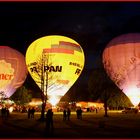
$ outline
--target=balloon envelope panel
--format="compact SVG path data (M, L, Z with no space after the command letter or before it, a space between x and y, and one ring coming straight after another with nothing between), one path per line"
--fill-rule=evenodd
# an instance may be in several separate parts
M80 45L75 41L67 37L62 36L52 35L53 36L48 36L40 38L33 42L28 48L26 54L26 62L28 70L32 77L36 82L38 86L42 89L42 85L41 82L44 81L43 85L44 93L45 94L47 94L48 98L51 103L53 102L57 103L63 95L67 92L77 79L80 75L83 69L84 65L84 53Z
M21 86L24 82L26 78L27 74L27 70L25 62L25 59L23 55L19 52L18 51L7 46L0 46L0 92L3 92L5 97L8 98L15 92L17 88Z
M130 99L134 105L138 105L138 104L140 101L140 34L136 33L132 33L134 34L128 34L122 35L116 38L115 38L108 44L103 53L103 63L106 70L108 74L111 78L116 84Z

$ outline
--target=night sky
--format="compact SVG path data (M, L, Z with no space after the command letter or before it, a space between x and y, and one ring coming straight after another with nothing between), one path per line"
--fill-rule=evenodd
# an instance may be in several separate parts
M33 41L41 37L49 35L61 35L69 37L73 39L79 43L83 49L85 53L85 59L86 59L84 71L78 80L78 84L84 85L86 86L91 71L95 68L100 67L100 64L103 50L106 46L113 38L122 34L129 33L140 32L140 2L78 2L10 2L0 2L0 45L4 45L9 46L16 49L25 55L28 47Z

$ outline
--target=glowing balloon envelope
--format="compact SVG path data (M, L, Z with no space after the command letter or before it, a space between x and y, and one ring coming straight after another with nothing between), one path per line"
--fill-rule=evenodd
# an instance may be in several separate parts
M1 93L0 98L9 98L16 90L19 87L23 84L26 78L28 72L26 67L25 58L21 53L14 49L7 46L0 46L0 95Z
M44 93L45 96L47 94L48 101L53 105L57 104L61 98L67 92L77 79L80 75L83 69L85 60L84 57L84 53L81 47L77 42L70 38L62 36L56 35L52 35L48 36L42 37L34 41L28 48L26 54L26 64L29 72L32 77L36 83Z
M103 53L103 63L106 70L108 74L111 78L116 84L129 98L135 107L140 101L140 34L136 33L132 33L130 34L125 34L115 38L108 44Z

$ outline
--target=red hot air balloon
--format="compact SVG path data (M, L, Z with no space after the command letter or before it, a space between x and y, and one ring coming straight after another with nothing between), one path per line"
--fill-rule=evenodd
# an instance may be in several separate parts
M115 38L109 42L103 53L103 63L107 73L110 77L115 83L129 98L135 107L140 101L140 33L131 33L129 34L125 34Z
M27 70L25 62L25 59L23 55L19 52L18 51L7 46L0 46L0 98L9 98L16 90L19 87L23 84L26 78L27 74Z

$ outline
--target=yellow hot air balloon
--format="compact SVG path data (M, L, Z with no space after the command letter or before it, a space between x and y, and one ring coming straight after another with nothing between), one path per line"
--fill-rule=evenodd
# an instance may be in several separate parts
M59 102L61 98L70 88L75 82L80 75L84 67L84 62L85 60L84 53L81 47L77 42L70 38L63 36L55 35L52 35L48 36L42 37L34 41L28 48L26 54L26 64L29 72L33 79L43 92L46 97L47 95L48 103L49 101L52 105L56 105Z

